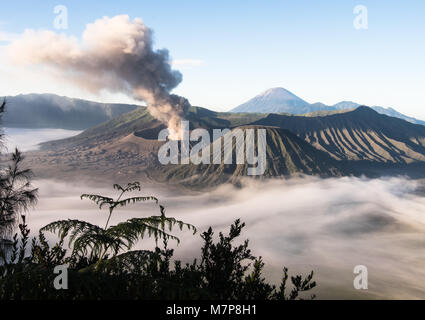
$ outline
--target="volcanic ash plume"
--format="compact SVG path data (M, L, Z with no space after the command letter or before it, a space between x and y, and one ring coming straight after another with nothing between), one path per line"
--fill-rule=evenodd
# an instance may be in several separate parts
M21 64L43 64L50 67L64 78L71 81L81 87L97 93L104 89L113 92L120 92L128 94L139 100L145 101L152 116L167 124L171 134L171 138L178 138L181 120L190 105L186 99L169 93L174 88L181 82L182 76L180 72L171 69L168 51L164 49L153 51L152 31L139 19L132 20L126 15L120 15L111 18L105 17L87 25L83 33L81 42L75 38L49 31L42 31L26 30L21 38L13 42L9 47L9 54L13 62Z

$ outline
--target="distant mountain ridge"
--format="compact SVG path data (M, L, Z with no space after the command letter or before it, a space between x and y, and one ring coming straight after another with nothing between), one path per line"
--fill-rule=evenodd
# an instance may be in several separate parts
M3 120L4 127L27 128L55 128L75 130L83 130L97 125L110 120L119 115L135 110L139 106L124 104L118 104L100 103L50 94L24 94L26 95L9 96L5 98L7 102L6 111Z
M369 107L360 107L353 110L333 111L326 115L303 115L251 113L231 113L217 112L198 107L191 107L185 117L190 123L190 129L203 128L209 130L231 128L263 128L267 130L267 164L265 174L258 178L284 177L302 174L323 176L360 175L376 176L398 174L425 177L425 126L410 123L404 120L380 114ZM151 116L145 107L140 107L70 138L43 143L40 151L34 151L26 157L29 164L39 176L49 177L55 174L77 176L76 170L85 176L90 175L107 176L116 180L123 179L132 179L180 182L193 186L210 186L227 182L237 184L240 178L246 177L247 165L161 165L158 160L158 151L163 142L157 140L158 132L164 128L163 124Z
M291 131L317 149L326 152L333 158L337 160L362 161L370 161L378 163L402 163L425 162L425 126L410 123L404 120L380 114L369 107L362 106L352 111L321 117L290 116L277 114L271 114L252 123L254 125L278 127Z
M305 101L286 89L282 88L272 88L256 96L245 103L238 106L230 111L236 113L248 113L252 112L257 113L288 113L298 115L309 113L313 113L321 111L333 111L354 109L362 105L355 102L349 101L343 101L331 106L326 105L320 102L311 104ZM419 120L415 118L407 116L391 108L386 108L378 106L370 107L379 113L398 118L417 124L425 125L425 121Z

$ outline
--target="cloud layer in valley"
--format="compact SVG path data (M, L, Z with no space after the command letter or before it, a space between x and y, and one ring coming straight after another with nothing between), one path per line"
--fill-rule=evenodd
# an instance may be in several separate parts
M38 150L40 143L53 140L62 139L77 135L83 131L76 130L54 129L36 129L14 128L5 128L4 131L5 135L4 140L8 152L12 152L17 146L20 151Z
M227 231L229 226L238 217L247 224L241 240L249 237L254 254L261 255L266 263L267 277L278 283L284 265L297 272L315 271L318 287L314 292L321 298L425 298L425 214L425 198L419 192L421 183L401 178L394 178L370 180L359 178L342 178L323 179L309 178L248 183L241 190L227 184L209 193L175 193L165 190L146 189L145 193L158 195L167 209L167 214L195 224L201 232L211 225L217 231ZM72 218L84 219L101 224L105 223L106 213L100 213L96 206L86 201L79 201L78 195L87 191L110 194L109 189L98 189L85 185L73 185L51 181L37 181L42 196L36 210L30 213L30 222L33 230L55 219ZM176 232L183 242L176 249L176 257L186 260L199 254L200 241L199 234L194 236L189 232ZM157 207L153 204L144 204L126 209L112 218L112 223L134 216L157 214ZM369 289L365 291L355 290L353 286L353 270L355 265L366 265L369 272ZM144 246L151 247L154 243L147 241Z

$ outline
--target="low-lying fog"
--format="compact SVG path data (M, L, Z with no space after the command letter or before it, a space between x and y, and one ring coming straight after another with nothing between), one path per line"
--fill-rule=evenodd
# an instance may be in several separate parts
M196 225L201 232L211 225L216 231L227 231L229 226L235 219L240 218L247 224L241 240L249 238L253 254L265 258L267 278L275 282L279 281L282 267L287 266L293 272L304 272L314 270L318 286L314 293L320 298L425 298L425 199L418 190L420 183L402 178L393 178L372 180L356 178L323 179L309 178L250 183L240 190L228 185L209 193L199 194L178 193L165 190L144 190L145 194L158 196L167 209L167 214ZM73 218L84 219L104 225L107 211L100 212L94 204L87 200L79 200L80 193L111 194L110 189L51 181L35 181L40 190L40 200L36 209L29 213L29 221L33 231L53 220ZM183 240L174 253L177 258L185 260L198 256L201 243L199 232L195 235L187 231L174 233ZM133 216L158 214L155 204L141 204L125 210L119 208L112 220L112 224ZM357 265L365 265L369 270L369 290L355 290L353 286L353 268ZM145 241L145 246L152 247L152 241Z
M78 134L83 131L72 130L58 129L35 129L13 128L4 128L5 137L4 141L8 151L11 152L15 149L16 145L22 151L37 150L40 143L52 140L61 139L73 136Z

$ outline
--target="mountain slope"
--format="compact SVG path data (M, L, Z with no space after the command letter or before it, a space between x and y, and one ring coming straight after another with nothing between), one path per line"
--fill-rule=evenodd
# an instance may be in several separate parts
M400 119L379 114L370 108L366 107L359 107L353 111L321 117L305 117L271 114L253 123L257 125L270 126L275 126L289 130L319 150L324 151L337 160L366 160L380 162L407 163L418 161L425 161L425 126L413 124Z
M212 129L259 127L267 128L267 167L264 177L281 176L289 176L300 173L327 176L365 173L369 175L390 174L397 169L397 174L405 174L408 165L425 164L425 127L392 117L382 115L367 107L360 107L351 111L324 112L331 114L319 116L302 116L278 114L220 113L193 106L185 118L190 121L190 129L206 128L210 133ZM32 152L26 157L39 176L43 176L55 174L77 176L79 173L90 176L98 175L112 178L117 180L152 179L179 181L189 181L194 185L200 184L211 185L228 181L235 183L246 174L247 165L192 165L162 166L158 160L158 150L163 143L157 140L159 131L164 128L163 124L153 118L143 106L133 111L119 116L109 121L87 130L77 136L66 139L44 143L41 151ZM420 165L415 172L425 172Z
M354 109L362 105L351 101L343 101L331 106L326 105L321 102L310 104L283 88L272 88L257 96L245 103L231 110L231 112L245 112L268 113L285 113L298 115L323 111L334 111ZM386 108L378 106L370 107L379 113L398 118L417 124L425 125L425 121L419 120L415 118L404 115L391 108Z
M417 124L425 125L425 121L419 120L415 118L407 116L397 111L390 107L386 108L378 106L372 106L371 108L381 114L402 119L412 123ZM357 103L349 101L344 101L334 105L333 107L339 110L354 109L362 105Z
M233 112L248 112L271 113L275 113L286 112L294 114L300 114L322 110L328 110L329 107L320 105L312 106L308 103L287 90L282 88L273 88L264 92L243 104L230 111Z
M33 128L55 128L79 130L83 130L109 120L117 116L133 110L137 108L135 105L98 103L84 100L64 97L51 94L28 94L26 95L11 96L6 97L7 105L6 112L3 118L3 126L8 127Z
M419 120L415 118L404 115L390 107L387 108L376 106L371 107L371 108L378 112L378 113L405 120L412 123L417 124L419 124L425 126L425 121Z
M324 152L316 149L289 131L278 128L255 126L243 126L237 128L242 130L249 129L266 129L266 163L264 175L250 176L254 178L286 177L300 174L317 175L325 177L346 175L348 171L344 169L342 164L332 158ZM234 184L238 184L242 178L247 176L248 168L253 167L247 163L241 164L224 164L224 144L229 143L230 139L225 138L229 133L219 140L216 140L209 146L203 149L213 150L222 146L221 160L221 164L206 164L196 165L192 164L182 165L156 165L155 178L163 181L181 183L188 186L201 186L206 187L229 182ZM236 156L236 145L234 142L231 147L234 160ZM258 147L258 143L255 139L255 151Z
M86 130L80 134L70 138L54 141L47 142L41 144L42 149L63 148L70 148L74 146L80 146L91 145L107 141L126 136L133 133L140 136L147 135L149 139L157 139L159 131L164 128L163 124L151 116L146 107L140 107L130 112L118 116L111 120ZM185 118L189 122L191 130L197 128L213 129L214 128L219 129L230 128L251 123L264 117L264 114L258 113L246 113L240 114L215 112L204 108L192 106Z

